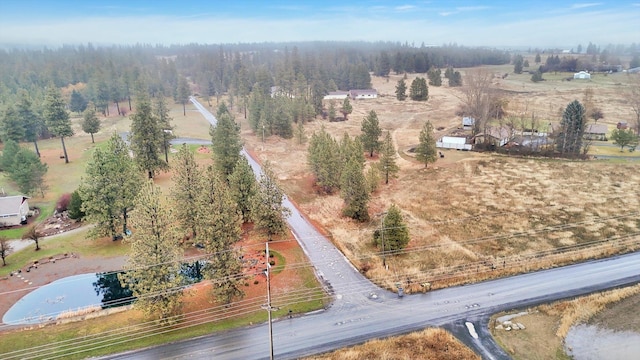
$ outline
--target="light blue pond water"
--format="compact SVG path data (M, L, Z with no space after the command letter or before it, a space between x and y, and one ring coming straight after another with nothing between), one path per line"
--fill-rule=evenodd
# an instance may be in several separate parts
M134 300L129 289L122 289L116 273L110 273L92 273L73 276L60 279L37 289L26 295L11 307L2 318L2 323L11 325L36 324L54 320L62 313L70 311L76 311L92 307L115 307L129 304ZM181 265L180 274L184 287L202 280L201 269L206 262L200 261Z
M95 273L72 276L60 279L37 289L26 295L11 307L5 314L2 319L3 323L12 325L15 324L35 324L44 322L55 319L59 314L68 311L81 309L90 306L100 306L103 296L102 294L98 295L94 289L94 283L99 279Z

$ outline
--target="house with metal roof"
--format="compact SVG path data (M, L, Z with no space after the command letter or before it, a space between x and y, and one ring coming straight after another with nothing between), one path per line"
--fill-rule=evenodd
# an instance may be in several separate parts
M19 195L21 196L12 196L0 197L0 227L5 227L26 224L29 210L28 197Z

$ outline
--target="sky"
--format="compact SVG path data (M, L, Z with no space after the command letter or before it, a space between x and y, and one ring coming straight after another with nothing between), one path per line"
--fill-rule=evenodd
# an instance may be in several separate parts
M467 46L563 48L569 49L592 42L599 45L640 43L640 0L630 0L582 2L555 0L433 1L323 0L304 1L282 0L249 1L237 0L154 0L0 0L0 45L31 46L45 45L50 47L91 43L95 45L126 44L201 44L314 41L389 41L421 45L457 44Z

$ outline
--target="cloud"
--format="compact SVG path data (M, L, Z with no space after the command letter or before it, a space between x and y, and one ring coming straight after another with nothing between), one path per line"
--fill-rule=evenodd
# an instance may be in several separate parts
M401 6L396 6L394 9L397 11L409 11L417 8L413 5L399 5Z
M489 8L488 6L467 6L463 7L457 7L456 9L461 12L474 11L485 10Z
M571 9L580 9L585 8L599 6L603 4L601 3L574 3L576 4L572 4Z
M445 11L439 12L440 17L441 16L449 16L455 14L466 12L482 11L491 8L488 6L463 6L459 7L456 7L455 10Z

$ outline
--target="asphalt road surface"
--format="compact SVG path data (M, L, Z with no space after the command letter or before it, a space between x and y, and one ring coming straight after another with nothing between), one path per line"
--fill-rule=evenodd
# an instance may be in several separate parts
M423 329L430 326L442 326L448 329L485 359L506 359L510 357L495 344L487 329L489 315L500 311L528 306L633 283L640 282L640 252L627 255L473 284L400 297L377 287L359 273L341 253L305 219L285 197L285 204L293 211L287 222L312 263L317 274L334 299L330 307L322 311L298 317L276 320L273 325L273 346L276 359L291 359L361 343L369 339L392 336ZM259 359L269 358L269 340L267 324L256 325L146 349L105 357L111 359ZM192 97L193 103L209 122L215 125L215 118ZM260 171L259 165L242 150L256 172ZM478 336L471 337L466 322L472 323Z

